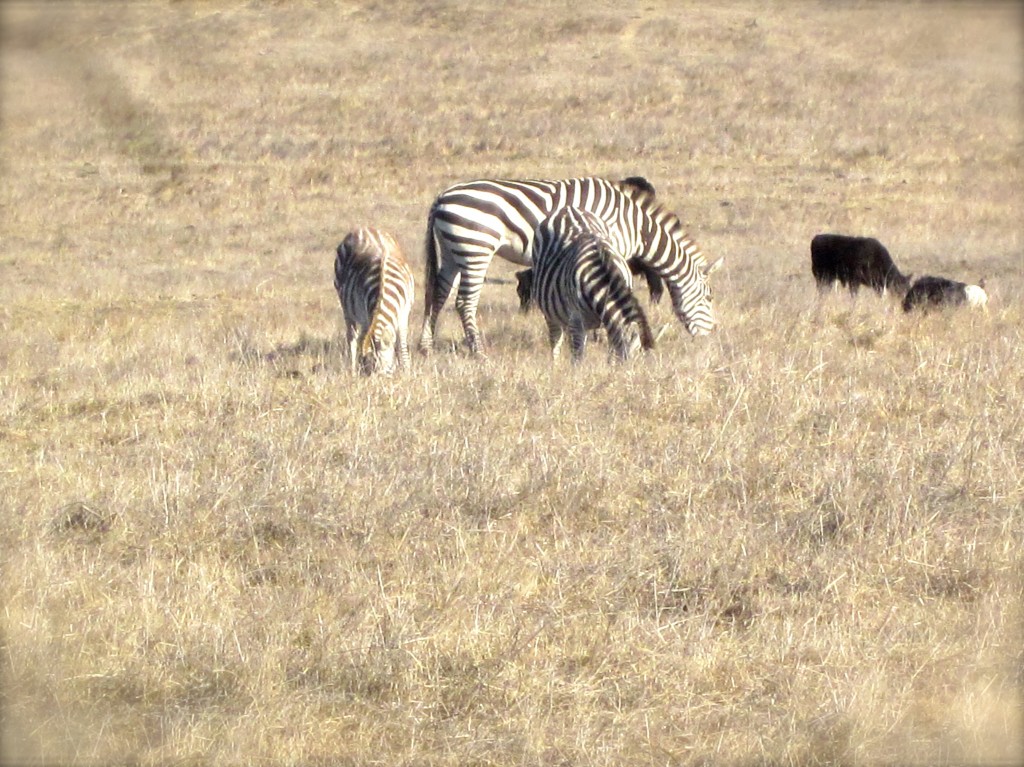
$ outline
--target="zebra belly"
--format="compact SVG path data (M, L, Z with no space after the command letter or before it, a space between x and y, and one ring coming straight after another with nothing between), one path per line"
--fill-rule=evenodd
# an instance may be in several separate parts
M529 254L530 248L523 249L508 242L500 244L494 254L515 264L528 267L532 266L532 260Z

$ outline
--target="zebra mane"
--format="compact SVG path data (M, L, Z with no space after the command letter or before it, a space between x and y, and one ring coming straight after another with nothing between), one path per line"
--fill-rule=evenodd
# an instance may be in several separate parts
M696 266L702 269L707 266L707 259L695 241L687 232L685 226L677 214L655 198L653 193L638 190L635 194L629 195L641 210L647 215L688 253Z
M631 197L634 197L640 194L646 194L652 197L656 194L655 188L645 177L639 176L632 176L620 180L615 183L619 189Z

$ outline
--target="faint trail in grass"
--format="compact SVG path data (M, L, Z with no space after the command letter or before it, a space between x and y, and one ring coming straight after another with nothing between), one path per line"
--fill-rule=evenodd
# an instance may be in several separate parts
M70 61L67 69L77 74L83 89L83 96L96 106L96 114L119 152L137 163L142 173L160 180L155 191L160 191L168 185L180 183L187 173L184 152L170 137L165 118L152 104L133 93L125 80L102 61L93 57L82 56L78 62Z
M153 193L158 195L181 183L187 174L187 163L183 148L171 138L166 117L149 101L133 91L128 80L90 48L68 44L66 40L68 19L58 8L45 7L21 24L5 25L2 36L3 45L33 52L46 60L87 106L109 137L115 150L135 163L143 174L154 179Z

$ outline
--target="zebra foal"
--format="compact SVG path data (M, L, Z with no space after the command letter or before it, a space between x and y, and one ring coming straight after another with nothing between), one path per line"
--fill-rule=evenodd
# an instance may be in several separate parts
M647 350L654 347L654 339L644 311L632 290L632 274L626 259L616 251L604 222L586 211L568 206L541 222L534 235L531 252L534 273L531 287L532 299L545 315L553 357L557 358L565 330L570 332L573 363L579 363L584 355L587 330L602 327L607 331L611 350L620 360L626 360L637 345Z
M413 273L394 237L378 229L362 227L347 234L337 248L334 269L334 283L343 312L347 338L348 363L353 374L359 368L365 375L376 372L391 374L397 366L407 368L411 365L408 344L408 323L415 290Z

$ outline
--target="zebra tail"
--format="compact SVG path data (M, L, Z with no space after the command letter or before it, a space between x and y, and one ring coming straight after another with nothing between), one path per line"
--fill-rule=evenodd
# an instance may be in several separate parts
M436 241L434 235L435 210L432 206L428 219L425 248L425 284L424 288L425 300L425 317L429 318L433 311L433 299L439 268Z
M386 252L381 259L378 292L371 315L371 319L363 339L360 353L364 356L373 353L373 344L378 330L382 323L382 309L384 298L387 271L390 265L390 258Z

